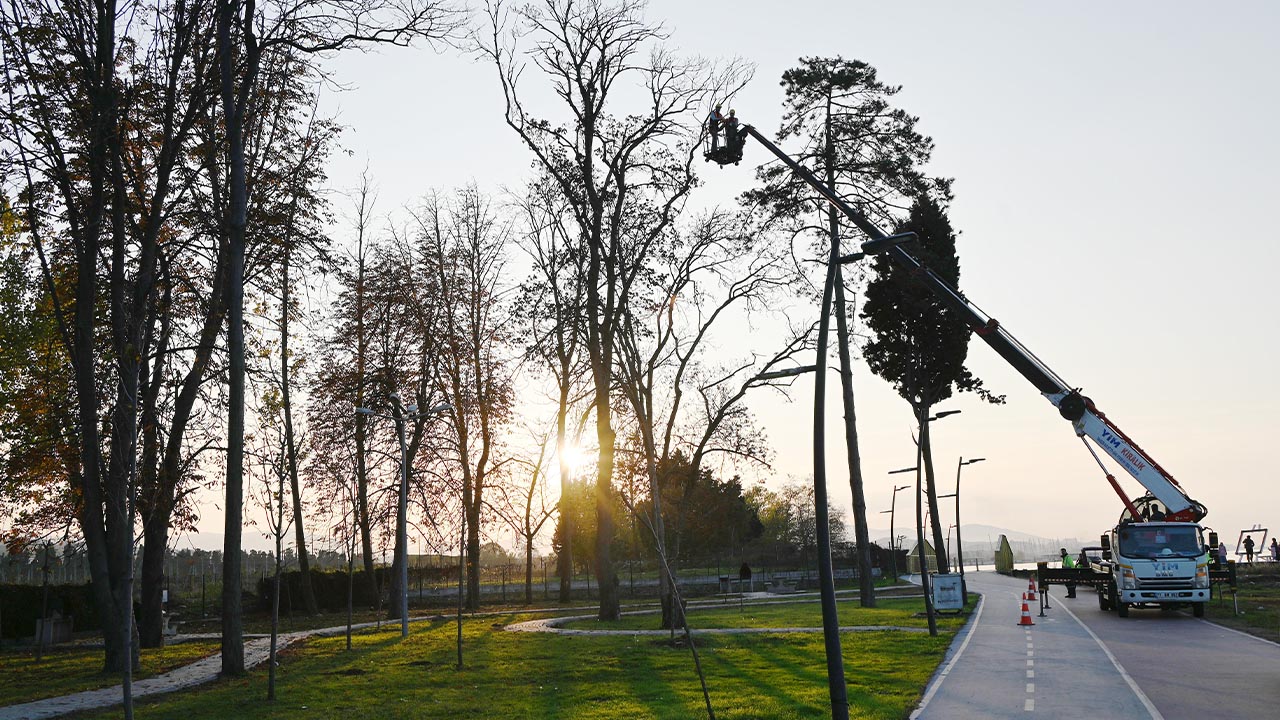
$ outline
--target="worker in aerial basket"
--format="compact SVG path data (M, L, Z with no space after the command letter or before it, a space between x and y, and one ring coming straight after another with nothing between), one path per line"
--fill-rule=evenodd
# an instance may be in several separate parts
M1064 569L1075 569L1075 563L1065 548L1060 548L1061 560L1061 567ZM1066 584L1067 590L1066 598L1076 598L1076 585L1073 581Z
M721 112L722 105L716 104L706 120L706 128L709 135L710 143L710 153L716 153L719 147L719 142L720 134L723 128L724 118Z

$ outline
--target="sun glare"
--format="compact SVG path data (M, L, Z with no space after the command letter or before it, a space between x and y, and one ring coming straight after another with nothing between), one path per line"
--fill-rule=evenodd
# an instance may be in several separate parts
M595 454L575 445L567 445L564 450L564 457L567 465L575 472L581 471L595 464L596 458Z

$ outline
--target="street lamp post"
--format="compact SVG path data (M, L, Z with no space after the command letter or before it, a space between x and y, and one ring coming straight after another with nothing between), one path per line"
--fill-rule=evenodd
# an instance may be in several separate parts
M961 457L958 461L955 492L947 495L940 495L939 498L955 497L955 511L956 519L955 523L957 547L957 559L960 569L963 602L967 603L967 585L965 575L961 532L960 507L960 486L961 470L963 466L985 461L985 458L974 458L966 461Z
M941 419L962 412L958 410L940 411L932 417L923 419L919 424L920 437L916 438L917 454L915 468L906 468L889 472L891 474L914 471L916 478L916 516L917 546L921 577L921 585L924 595L930 636L937 636L937 629L925 552L923 507L922 498L923 433L925 423Z
M415 405L402 407L399 393L394 392L389 395L392 407L391 419L395 422L401 457L401 467L397 513L397 556L394 561L399 564L400 595L399 599L402 637L407 637L409 620L408 603L407 517L409 465L404 423L406 418L426 418L451 409L448 403L438 405L420 413ZM388 417L377 413L371 409L357 407L356 412L363 415L382 417Z
M824 422L825 369L831 300L835 267L839 262L834 243L824 290L817 353L818 362L813 365L763 373L756 376L754 380L770 380L788 377L815 371L815 398L814 402L813 451L816 537L818 548L819 582L829 689L833 720L848 720L849 714L831 557L826 486Z
M891 557L891 566L895 584L898 580L898 571L896 565L896 554L897 550L895 546L896 539L894 522L896 503L896 493L902 490L908 489L910 485L906 485L898 487L894 487L892 495L890 511L881 511L881 514L888 513L891 515L890 521L891 527L890 543Z
M950 557L950 550L951 530L957 527L955 524L949 524L946 537L946 554L949 559Z

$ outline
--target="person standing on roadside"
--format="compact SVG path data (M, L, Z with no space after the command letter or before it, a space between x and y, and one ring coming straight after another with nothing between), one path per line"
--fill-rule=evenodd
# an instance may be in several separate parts
M1065 548L1060 548L1061 560L1061 567L1064 569L1075 569L1075 563ZM1076 584L1073 582L1066 583L1067 593L1066 598L1076 598Z

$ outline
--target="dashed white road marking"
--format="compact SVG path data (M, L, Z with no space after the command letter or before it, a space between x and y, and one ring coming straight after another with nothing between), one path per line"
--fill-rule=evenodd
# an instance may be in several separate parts
M1034 693L1035 689L1035 684L1033 683L1027 683L1026 686L1026 692L1029 693Z
M1033 670L1026 670L1026 675L1028 679L1033 679L1035 676L1035 671Z
M1027 659L1026 663L1028 667L1034 667L1034 662L1036 662L1032 659Z
M1025 699L1024 710L1027 711L1034 711L1035 705L1035 701L1033 698Z
M1027 650L1026 653L1027 657L1030 658L1034 656L1034 651L1032 650Z

